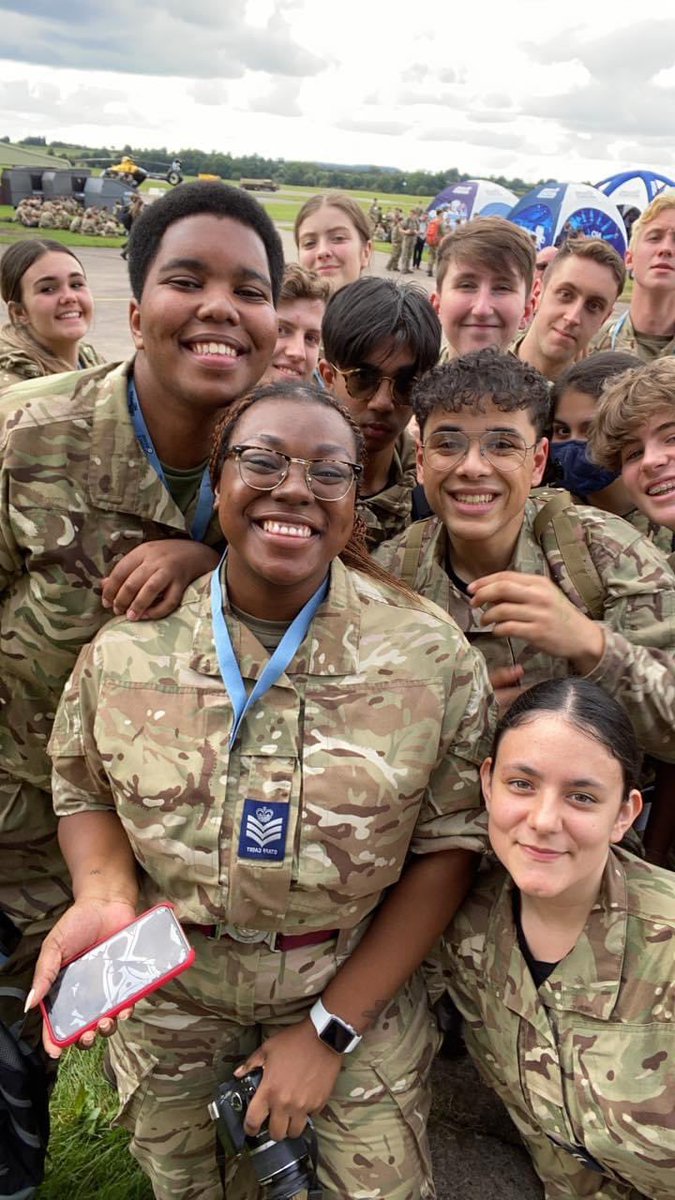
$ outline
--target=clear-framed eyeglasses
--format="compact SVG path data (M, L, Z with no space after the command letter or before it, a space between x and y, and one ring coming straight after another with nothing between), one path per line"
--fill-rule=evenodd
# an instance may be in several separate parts
M347 461L328 459L307 459L289 456L281 452L258 446L234 445L228 451L226 457L236 460L241 479L248 486L259 491L272 491L287 478L292 462L303 465L306 484L316 498L327 501L336 501L344 498L359 478L363 469L361 465Z
M423 455L425 464L433 470L447 471L464 459L468 453L473 439L478 442L481 456L500 472L516 471L525 462L528 452L536 446L536 442L528 445L520 435L510 432L490 431L479 434L467 434L462 431L436 431L423 441Z

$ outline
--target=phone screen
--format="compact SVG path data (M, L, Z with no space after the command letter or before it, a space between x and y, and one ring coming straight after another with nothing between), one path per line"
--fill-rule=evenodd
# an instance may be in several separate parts
M171 908L159 907L144 914L134 922L65 967L60 973L44 1001L54 1033L59 1041L70 1039L100 1017L135 997L185 963L193 952Z

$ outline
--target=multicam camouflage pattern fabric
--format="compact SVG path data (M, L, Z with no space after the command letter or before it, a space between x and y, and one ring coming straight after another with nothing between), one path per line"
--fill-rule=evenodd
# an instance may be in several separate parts
M448 989L465 1018L466 1042L484 1077L499 1094L528 1145L548 1200L590 1197L606 1200L673 1200L675 1172L675 884L671 874L619 850L611 852L599 896L579 941L537 991L518 944L512 909L512 885L501 867L494 867L481 878L446 933Z
M368 544L370 550L403 532L411 522L412 495L416 482L416 447L413 438L404 432L397 441L388 486L376 495L360 498L358 505L358 511L366 523Z
M645 343L638 340L629 314L623 319L623 314L614 314L603 325L590 344L590 352L609 350L613 350L631 353L648 362L657 357L662 357L675 354L675 338L662 347L658 354L650 353L648 347Z
M0 393L14 384L43 377L44 373L41 366L31 354L28 346L24 351L10 341L5 341L0 334ZM103 364L103 360L94 347L87 343L80 343L79 354L81 368L86 369Z
M132 1132L132 1151L150 1177L157 1200L222 1200L224 1192L216 1164L216 1130L206 1110L218 1084L231 1078L233 1069L267 1037L303 1019L362 933L358 928L320 946L297 949L282 955L263 944L244 945L228 939L212 940L188 929L197 954L195 965L178 980L140 1003L109 1043L121 1101L120 1123ZM346 1056L331 1099L315 1121L319 1151L319 1171L325 1200L345 1200L360 1196L375 1200L417 1200L435 1197L425 1130L430 1100L427 1078L439 1039L419 975L415 975L387 1007L354 1053ZM226 1200L251 1200L259 1194L246 1158L227 1162Z
M46 229L62 229L85 234L107 237L120 237L125 232L114 211L96 206L90 206L85 209L79 202L71 198L62 198L54 200L43 200L34 196L21 201L15 212L15 219L18 223L28 227Z
M675 550L675 532L667 527L654 522L638 509L633 509L623 515L623 519L639 532L667 557Z
M135 626L113 621L83 653L62 697L51 742L55 809L63 814L115 807L145 875L145 901L171 899L181 920L201 924L226 922L237 931L343 929L337 943L280 954L260 946L199 939L197 968L141 1006L116 1039L112 1057L119 1076L125 1124L135 1129L135 1152L151 1176L157 1197L209 1200L222 1196L214 1161L214 1132L204 1111L216 1077L224 1079L265 1033L302 1018L361 935L384 890L397 882L408 855L461 846L479 850L486 844L476 769L487 750L493 705L482 661L447 617L335 562L329 592L291 666L244 719L233 753L227 751L232 709L220 675L213 640L208 577L187 590L182 606L164 621ZM345 1065L334 1094L318 1122L326 1200L364 1195L399 1200L433 1196L424 1131L428 1106L425 1080L438 1041L418 977L393 1001ZM248 857L241 840L247 803L283 807L287 825L283 853L275 862ZM269 659L259 641L225 608L233 645L248 690Z
M287 672L244 719L233 754L227 752L232 709L217 663L210 613L209 576L186 591L182 606L166 620L135 625L115 620L82 654L60 704L51 743L54 805L59 815L115 807L148 880L146 900L172 899L179 919L197 923L227 922L242 927L286 932L354 926L374 909L385 890L398 880L407 855L458 847L481 850L486 843L476 768L488 752L492 699L483 663L447 617L334 562L329 595ZM272 862L246 856L240 848L247 801L282 806L287 830L281 856ZM269 659L259 641L227 611L233 646L248 691Z
M56 822L49 795L51 768L46 748L59 696L81 648L111 616L100 601L100 581L123 555L145 541L186 536L192 513L184 517L148 463L134 435L127 408L127 364L46 377L11 388L0 400L0 585L3 594L0 633L0 904L21 930L44 931L69 895L67 876L55 839ZM214 518L209 539L216 540L220 533Z
M588 551L606 588L604 617L605 651L600 664L587 676L624 703L644 751L669 762L675 760L675 576L661 553L621 519L589 507L577 507L579 534L584 533ZM568 660L549 655L516 638L498 638L480 625L480 612L470 609L469 597L456 586L447 574L448 534L439 518L430 518L426 524L413 588L451 614L470 641L485 657L489 670L517 663L524 667L523 687L569 674ZM543 549L532 532L535 518L544 501L528 499L521 533L509 569L527 574L551 576L574 605L583 611L584 605L566 569L554 539L546 534ZM374 557L396 576L401 574L408 534L380 547Z

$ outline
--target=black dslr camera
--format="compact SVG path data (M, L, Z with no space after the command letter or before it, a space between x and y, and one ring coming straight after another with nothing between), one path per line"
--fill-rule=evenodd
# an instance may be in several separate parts
M217 1125L218 1134L227 1156L237 1156L246 1151L267 1200L289 1200L306 1190L308 1200L321 1200L322 1194L316 1175L317 1148L314 1128L310 1120L300 1138L289 1138L276 1142L270 1138L266 1124L257 1135L245 1135L243 1125L248 1107L262 1079L262 1070L258 1069L240 1079L232 1079L218 1088L214 1099L209 1105L209 1113Z

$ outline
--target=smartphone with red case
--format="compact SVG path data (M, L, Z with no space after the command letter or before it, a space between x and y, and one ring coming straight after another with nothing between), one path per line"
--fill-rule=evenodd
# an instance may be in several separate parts
M60 1047L71 1045L85 1032L94 1028L101 1019L114 1017L181 973L192 965L196 955L173 912L173 905L164 902L148 910L130 924L90 948L64 965L53 986L40 1004L50 1038Z

